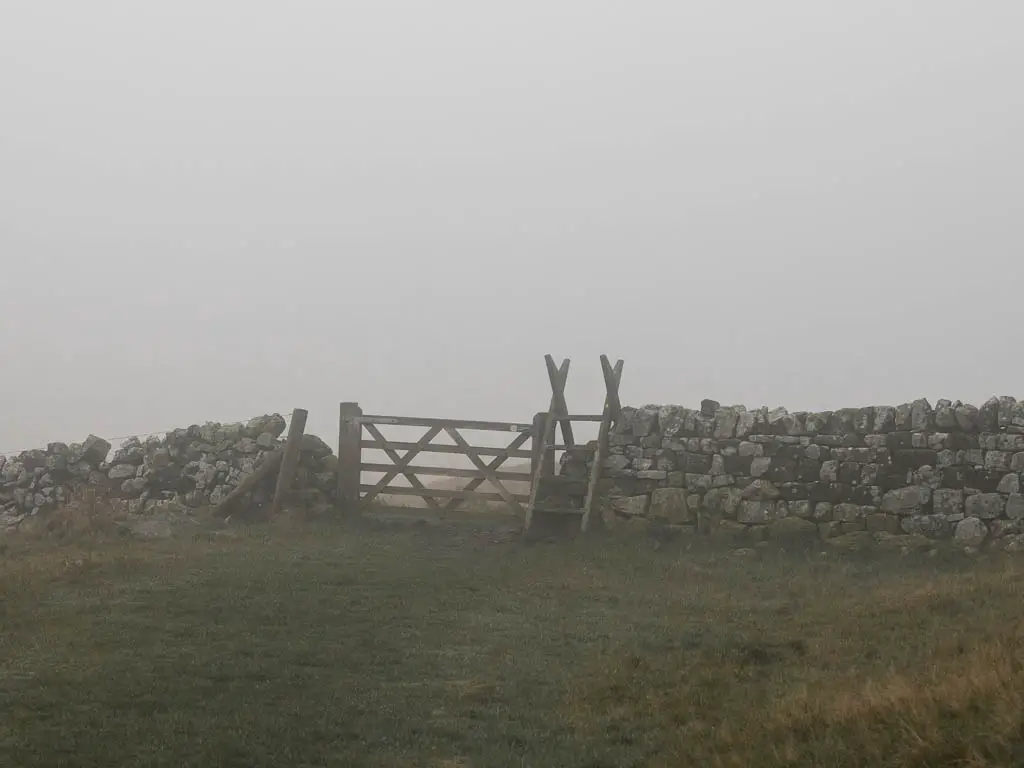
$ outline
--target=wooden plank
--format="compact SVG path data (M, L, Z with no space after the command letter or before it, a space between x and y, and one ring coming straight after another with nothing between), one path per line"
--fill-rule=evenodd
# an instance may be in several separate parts
M487 468L493 471L500 467L506 460L512 456L512 452L517 449L531 437L531 433L521 433L516 436L505 450L508 455L499 455L488 464ZM482 478L477 478L468 483L464 489L470 491L474 490L486 481ZM459 504L459 499L453 499L447 503L444 507L446 511L453 511ZM479 448L475 448L476 454L481 456L490 454Z
M301 444L308 415L308 411L297 408L293 410L286 441L270 515L277 516L281 511L284 500L292 484L301 454Z
M474 451L473 447L461 436L457 429L449 427L445 431L457 445L464 448L467 456L477 469L484 473L485 477L497 491L510 507L519 512L523 511L514 497L504 486L493 470L489 469Z
M560 416L568 415L568 410L565 399L564 393L570 362L568 358L563 359L561 366L557 368L551 355L546 355L545 360L549 381L552 391L552 397L550 409ZM571 422L564 418L560 418L560 424L564 442L570 446L575 444Z
M512 432L529 432L531 427L530 423L514 422L498 422L416 417L403 417L372 415L364 415L360 417L361 424L393 425L397 426L450 428L487 431Z
M421 483L414 473L407 471L401 471L401 465L411 460L423 447L427 443L437 435L439 428L433 426L425 434L403 457L391 450L385 450L386 454L400 469L392 474L391 478L385 477L383 485L386 486L387 482L401 472L412 486L417 489L425 490L425 486ZM384 440L382 435L374 424L364 424L365 428L378 440ZM438 509L438 503L433 498L425 498L426 502L433 508ZM376 494L372 494L368 497L364 497L360 502L361 507L369 503ZM376 485L381 487L381 482Z
M602 354L600 358L603 376L606 388L606 397L610 405L611 411L611 420L613 424L617 424L621 415L621 405L619 397L619 382L615 376L615 371L611 365L607 356ZM620 375L623 362L620 358L615 365L619 369Z
M473 469L452 468L412 465L405 466L405 471L417 475L449 477L487 480L486 476L481 470ZM531 474L524 472L505 471L493 473L501 480L508 481L519 481L530 482ZM362 472L389 472L394 468L394 464L374 463L364 463L362 465Z
M284 454L284 448L279 448L267 456L263 463L234 490L215 507L213 515L225 516L235 502L242 497L253 490L255 486L273 474L281 464Z
M536 507L534 513L545 514L570 515L579 515L584 514L584 510L579 508L575 508L555 506L546 506L542 504Z
M403 506L392 504L384 504L376 500L366 511L373 513L379 513L413 517L430 519L435 517L434 510L422 507ZM519 519L519 515L510 511L505 504L497 504L484 512L476 513L485 519L490 516L501 517L507 517L511 519Z
M570 414L562 417L563 419L567 419L571 422L592 422L599 423L603 418L603 414Z
M525 459L530 459L533 453L529 450L521 449L477 447L476 452L482 456L499 456L504 458ZM416 444L411 442L383 440L363 440L359 442L362 449L393 450L411 450ZM463 450L457 446L431 444L423 447L420 451L424 453L464 454ZM523 442L529 437L529 433L521 433L527 435Z
M415 488L399 487L391 486L382 491L381 496L414 496L426 499L429 497L455 499L480 499L498 501L506 501L499 493L476 491L468 491L464 489L449 490L451 489ZM529 498L526 494L510 494L517 502L524 501ZM360 491L367 491L375 487L365 484L360 486Z
M361 427L357 419L363 414L360 407L356 402L342 402L340 406L339 418L338 469L338 480L336 502L339 512L343 515L354 515L358 512L360 504L359 487L360 483L361 447Z
M580 526L581 533L586 533L589 528L597 486L599 481L608 447L609 435L612 422L612 407L611 396L612 388L607 389L603 418L599 430L598 443L584 501L583 514ZM613 376L614 390L617 393L621 379L623 367L623 360L618 360L612 372ZM602 362L602 371L605 366Z

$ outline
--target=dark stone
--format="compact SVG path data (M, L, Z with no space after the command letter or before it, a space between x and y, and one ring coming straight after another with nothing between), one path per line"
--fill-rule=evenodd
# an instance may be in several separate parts
M195 478L180 474L177 478L171 479L167 483L161 482L155 487L159 490L172 490L184 495L190 494L196 490L196 482Z
M22 452L19 456L19 460L29 473L33 472L37 469L46 467L47 459L47 454L41 450L31 450Z
M840 435L833 435L825 434L814 436L814 444L835 448L836 447L856 447L861 445L862 441L860 436L854 433Z
M717 427L717 420L713 417L709 417L701 415L696 419L697 425L697 432L700 437L707 438L713 438L715 435Z
M946 440L946 448L953 450L963 450L976 449L980 447L979 435L959 432L949 434Z
M997 432L999 425L999 410L1000 404L998 398L992 397L979 409L979 417L978 421L981 432Z
M714 417L721 406L716 400L704 399L701 403L701 415L707 417Z
M792 482L797 479L797 464L793 459L772 458L770 467L764 477L777 485L784 483Z
M970 468L964 468L965 480L965 487L976 489L984 493L993 493L997 492L1001 481L1007 473L1002 471L989 470Z
M728 455L723 457L726 474L737 476L749 476L753 459L752 456Z
M709 454L701 454L688 452L683 455L683 471L692 474L708 474L711 469L713 461L713 456Z
M822 465L820 462L809 459L801 459L798 468L798 479L804 482L814 482L820 479L820 474Z
M955 409L951 401L944 399L938 401L935 407L935 420L937 428L946 432L954 431L959 429L956 418Z
M863 506L873 506L879 504L882 494L882 489L878 486L862 485L853 488L850 497L852 502Z
M660 481L656 479L644 479L638 478L636 482L636 491L638 495L649 494L660 487Z
M827 434L836 435L854 435L857 433L856 424L859 414L858 409L852 408L845 408L834 412L829 421L827 429Z
M656 469L669 472L675 471L678 467L676 454L671 451L662 449L657 451L655 455ZM584 470L587 471L586 465L584 462Z
M908 484L907 469L892 465L883 465L879 467L876 478L877 484L885 490L895 490L903 487Z
M886 444L891 451L913 448L913 433L908 431L897 431L886 434Z
M81 460L96 464L105 461L112 445L107 441L94 435L89 435L82 445L81 452Z
M964 466L951 466L943 468L941 472L942 484L943 488L956 489L962 489L967 487L968 472L972 469Z
M841 462L839 469L838 478L839 482L845 484L853 486L859 483L862 473L862 468L860 464L853 462Z
M878 453L878 449L870 448L854 448L849 450L848 461L850 461L862 464L873 463L880 461L887 461L888 452L885 458L879 459Z
M785 483L779 487L782 498L787 501L797 501L808 500L810 496L807 483Z
M806 448L798 444L784 444L777 454L777 457L798 462L804 458Z
M619 418L614 428L615 434L632 434L637 408L628 406L623 406L620 410Z
M855 410L853 420L855 431L860 435L864 435L873 432L873 428L875 415L875 407L862 407Z
M924 466L936 466L938 459L938 451L927 449L900 449L894 451L892 457L892 465L906 469L918 469Z
M301 450L303 454L311 454L318 459L322 459L326 456L330 456L334 453L331 449L331 446L315 435L307 433L302 436L302 440L299 444Z
M819 482L808 484L808 494L811 501L821 502L840 503L847 500L851 494L851 490L848 486L838 483Z
M807 458L816 461L822 462L830 460L832 453L832 449L828 447L815 444L805 447L804 451Z

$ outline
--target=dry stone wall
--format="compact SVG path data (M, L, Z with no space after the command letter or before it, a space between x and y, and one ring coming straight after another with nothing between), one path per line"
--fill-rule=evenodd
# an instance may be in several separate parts
M605 521L612 525L628 520L648 520L692 528L693 532L755 542L776 536L800 535L842 541L950 539L969 547L1024 548L1024 401L995 396L980 407L941 399L935 406L923 399L898 406L857 407L818 413L790 412L784 408L749 410L742 406L725 407L706 399L698 410L672 405L626 408L610 440L610 450L601 472Z
M282 445L286 422L279 413L254 418L245 423L208 423L174 430L161 437L152 437L144 441L132 437L111 454L111 443L93 435L80 444L53 443L43 449L24 452L14 457L0 457L0 530L18 526L25 518L69 502L77 491L91 487L112 498L125 500L135 512L161 504L194 509L219 503ZM306 435L296 479L296 500L309 508L330 507L336 487L337 461L330 447L315 435ZM269 482L255 489L251 502L257 506L266 503L272 494L276 477L272 472Z

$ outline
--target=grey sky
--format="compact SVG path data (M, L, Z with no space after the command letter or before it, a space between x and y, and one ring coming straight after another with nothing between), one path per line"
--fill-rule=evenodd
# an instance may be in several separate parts
M522 420L547 404L543 353L573 357L569 405L579 412L601 407L598 353L625 358L624 400L697 404L701 398L808 409L899 402L921 396L982 400L993 393L1023 395L1024 177L1024 5L1019 0L656 2L434 0L430 2L257 2L253 0L0 0L0 349L0 451L96 433L115 435L304 406L311 411L310 429L331 435L339 399L359 400L369 412Z

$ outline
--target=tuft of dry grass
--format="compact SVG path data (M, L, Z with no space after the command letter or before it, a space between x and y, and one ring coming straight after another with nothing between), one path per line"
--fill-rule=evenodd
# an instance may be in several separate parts
M9 550L0 558L0 764L24 766L280 766L681 766L991 766L1024 764L1024 663L1021 564L1000 556L969 562L760 553L748 559L671 542L652 552L649 542L621 537L529 546L468 525L420 526L385 523L346 527L306 523L250 527L142 542L99 534L70 540L42 538Z
M108 538L117 534L119 523L128 516L127 502L99 498L93 490L79 490L73 495L68 504L57 509L26 518L12 537L21 541L30 540L45 540L66 543L87 539Z

